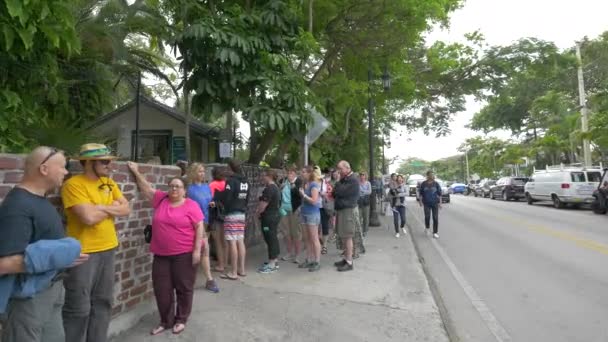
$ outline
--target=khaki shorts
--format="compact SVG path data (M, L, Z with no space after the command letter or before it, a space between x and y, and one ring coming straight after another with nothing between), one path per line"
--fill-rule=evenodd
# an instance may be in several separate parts
M279 225L280 229L283 233L284 236L288 236L293 240L302 240L302 229L300 223L299 211L295 213L291 212L281 218Z
M338 236L343 239L348 238L352 238L355 232L356 224L358 224L359 214L358 208L347 208L349 209L336 210L336 228Z

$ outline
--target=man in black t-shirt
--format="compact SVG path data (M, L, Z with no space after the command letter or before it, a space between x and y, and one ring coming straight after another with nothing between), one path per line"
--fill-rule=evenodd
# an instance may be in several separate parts
M268 248L268 257L269 261L261 266L258 270L258 272L267 274L272 273L278 270L277 259L280 253L279 241L277 234L277 229L279 224L280 218L279 210L281 201L281 196L279 188L276 183L278 177L276 171L272 170L266 170L263 175L263 180L266 185L258 204L257 213L260 217L262 230L263 235Z
M25 273L24 253L28 245L41 240L58 240L66 237L61 217L55 208L45 197L46 193L60 186L66 174L66 159L62 151L47 147L38 147L26 158L24 178L21 183L11 190L0 207L0 275ZM60 272L51 282L48 288L27 299L10 299L7 308L7 320L3 323L2 342L12 342L47 341L52 342L65 340L62 319L62 307L64 300L64 292ZM89 257L82 254L73 266L83 263Z

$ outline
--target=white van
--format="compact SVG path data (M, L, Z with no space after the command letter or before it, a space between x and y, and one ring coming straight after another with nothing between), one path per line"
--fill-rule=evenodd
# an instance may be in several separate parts
M552 201L555 208L559 209L564 208L567 204L578 205L593 202L593 192L597 188L602 177L602 167L597 167L587 168L581 167L563 166L549 167L545 170L539 171L535 171L529 181L525 186L525 194L528 204L532 204L537 201Z

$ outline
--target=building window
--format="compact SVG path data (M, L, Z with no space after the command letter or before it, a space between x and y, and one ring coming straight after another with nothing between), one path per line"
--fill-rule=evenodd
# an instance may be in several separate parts
M152 162L157 161L164 165L168 165L171 164L171 150L172 130L140 130L138 146L138 161L143 162ZM131 159L135 159L135 131L132 130Z

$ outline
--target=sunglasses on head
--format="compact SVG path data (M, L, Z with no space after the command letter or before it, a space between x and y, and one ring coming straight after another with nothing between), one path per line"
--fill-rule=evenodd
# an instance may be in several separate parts
M44 164L51 158L55 155L59 153L61 151L56 148L50 148L51 151L50 152L43 160L40 164L40 166Z

